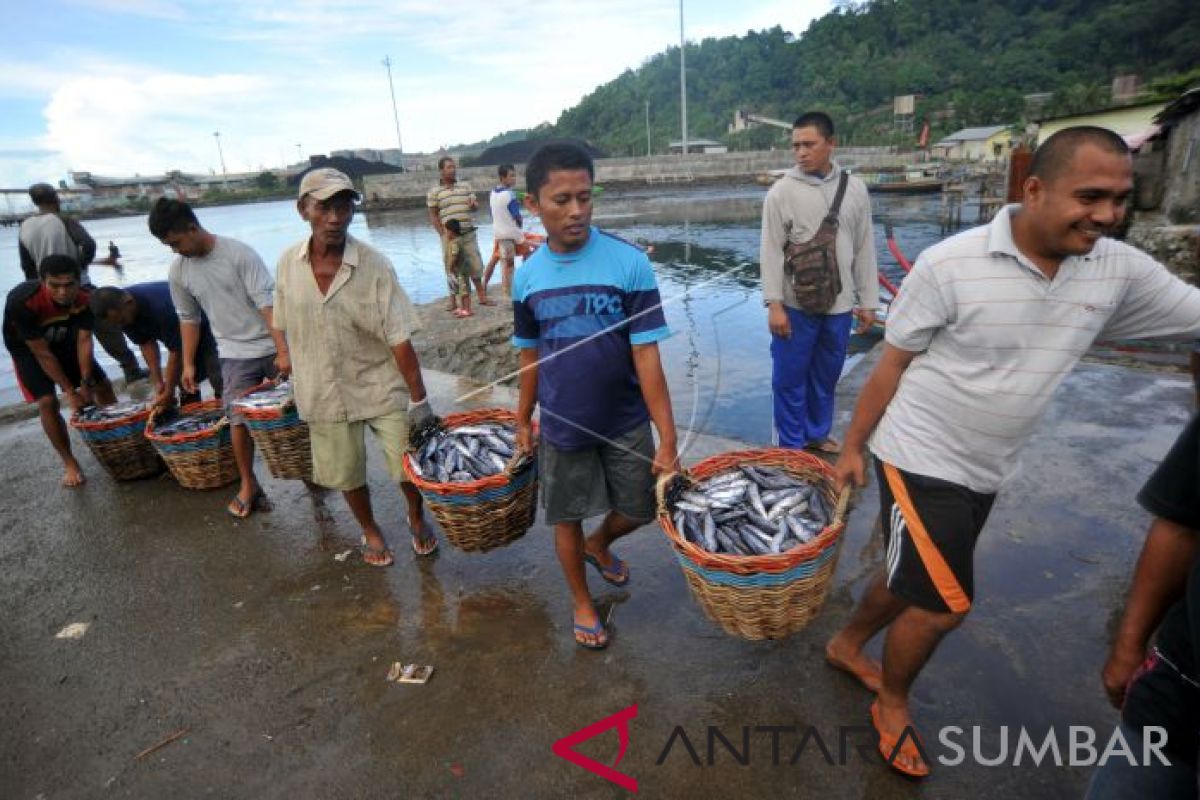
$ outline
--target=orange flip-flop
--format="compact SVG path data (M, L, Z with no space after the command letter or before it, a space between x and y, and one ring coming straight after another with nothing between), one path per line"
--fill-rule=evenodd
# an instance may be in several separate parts
M930 769L921 750L913 740L915 738L920 741L914 729L906 727L905 731L912 731L912 735L904 738L903 746L897 751L898 743L904 732L899 736L884 731L880 723L878 708L878 699L872 703L870 710L872 723L879 737L879 751L887 765L894 770L908 777L915 778L924 778L930 774ZM909 768L896 759L900 754L911 758L915 756L919 759L922 766L918 768Z

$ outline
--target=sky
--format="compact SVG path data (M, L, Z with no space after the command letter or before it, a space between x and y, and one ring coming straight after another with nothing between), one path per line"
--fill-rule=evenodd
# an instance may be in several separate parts
M335 149L396 147L397 138L383 57L390 56L404 152L432 152L444 146L483 140L501 132L553 121L588 92L679 41L679 3L674 0L528 0L433 2L429 0L45 0L6 2L0 41L0 188L20 188L38 180L55 183L73 169L104 175L159 174L171 169L202 173L220 172L218 141L229 173L276 167ZM684 0L684 26L688 41L780 26L797 34L832 7L833 0Z

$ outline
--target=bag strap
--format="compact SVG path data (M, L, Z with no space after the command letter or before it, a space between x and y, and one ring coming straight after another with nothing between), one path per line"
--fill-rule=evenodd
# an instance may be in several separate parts
M824 220L831 223L837 223L837 219L839 214L841 205L846 191L849 176L847 172L842 170L839 177L839 183L833 201Z

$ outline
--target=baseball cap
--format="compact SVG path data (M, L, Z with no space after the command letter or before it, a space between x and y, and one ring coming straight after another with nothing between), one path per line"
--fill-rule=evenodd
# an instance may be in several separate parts
M349 177L340 171L332 168L320 168L309 171L303 178L300 184L298 197L301 199L307 195L311 195L319 200L326 200L338 193L344 191L351 191L357 200L361 198Z

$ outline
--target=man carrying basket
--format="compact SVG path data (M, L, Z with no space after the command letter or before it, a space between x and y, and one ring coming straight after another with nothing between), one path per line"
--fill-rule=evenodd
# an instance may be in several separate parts
M367 483L365 429L370 427L384 453L391 478L399 483L406 500L414 553L422 556L436 551L438 542L424 521L421 495L413 484L404 480L403 459L410 425L432 416L418 359L409 337L418 328L417 316L388 259L373 248L347 234L359 195L348 177L333 168L312 169L301 181L297 209L312 230L310 236L283 251L277 266L273 325L286 337L291 355L297 411L310 430L314 483L341 491L362 530L363 560L370 565L386 567L394 561L374 515Z
M826 644L830 663L851 673L879 696L870 709L883 753L893 768L916 778L930 771L909 731L911 686L943 637L964 621L974 599L973 552L999 487L1018 470L1018 455L1060 383L1097 338L1195 337L1200 331L1200 293L1144 253L1105 236L1121 227L1133 185L1131 156L1124 140L1107 129L1087 126L1061 130L1037 147L1020 203L1002 209L991 223L959 234L922 252L889 312L884 354L862 389L835 472L839 483L865 483L864 446L870 445L879 475L887 564L874 575L848 623ZM863 653L864 644L886 628L882 668Z

